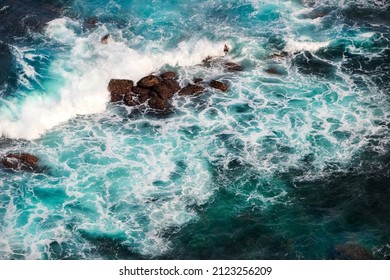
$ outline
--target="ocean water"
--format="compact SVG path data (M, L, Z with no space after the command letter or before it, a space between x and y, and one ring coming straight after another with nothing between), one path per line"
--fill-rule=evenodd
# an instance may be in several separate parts
M335 1L268 1L246 0L153 1L97 0L38 1L0 0L0 156L13 152L27 152L39 156L42 173L32 173L0 169L0 259L330 259L341 258L336 246L355 243L378 259L390 259L390 19L390 2L383 0ZM166 70L176 71L182 87L195 78L222 80L230 86L226 94L210 89L198 97L174 97L172 101L173 112L164 116L151 110L110 103L107 85L111 78L138 80L149 73L160 73ZM229 72L223 67L227 61L243 65L245 71ZM201 62L207 56L217 57L208 67ZM100 44L100 38L109 32L111 36L108 44ZM222 51L225 43L232 50L225 56ZM91 18L98 19L95 27L87 23Z

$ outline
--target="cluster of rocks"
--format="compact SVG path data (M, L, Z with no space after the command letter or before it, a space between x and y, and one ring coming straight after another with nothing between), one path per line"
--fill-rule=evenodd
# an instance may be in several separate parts
M9 153L2 158L0 162L3 167L6 168L16 170L31 172L34 172L39 171L39 158L33 155L26 153Z
M190 83L182 88L176 79L177 77L176 73L169 71L158 76L156 75L150 75L143 78L135 85L133 81L124 79L111 79L108 86L108 90L111 95L111 102L123 102L128 106L147 105L151 108L158 111L165 112L169 111L170 105L170 99L176 94L183 96L195 96L200 94L205 91L205 87L198 84L203 81L197 78L194 82L195 84ZM224 83L220 81L212 80L209 84L209 86L224 92L228 90L228 86Z

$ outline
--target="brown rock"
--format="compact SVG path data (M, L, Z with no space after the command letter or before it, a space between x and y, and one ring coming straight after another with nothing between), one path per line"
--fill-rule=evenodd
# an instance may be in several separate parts
M343 244L335 246L335 251L339 254L341 259L358 260L370 260L374 259L372 253L365 248L358 244L350 243L346 243L348 244Z
M133 88L133 81L129 80L119 79L111 79L108 86L108 90L111 94L111 102L118 102L123 100L125 94L127 94L131 92Z
M244 69L241 65L231 62L227 62L225 65L228 71L243 71Z
M150 75L143 78L139 81L138 81L137 85L138 87L147 88L151 88L157 85L161 82L161 78L153 75Z
M210 82L210 86L216 89L220 90L224 92L228 90L228 86L224 83L219 81L213 80Z
M154 91L163 99L168 99L172 97L175 93L181 89L180 85L176 81L172 80L165 80L153 87Z
M7 154L1 161L2 165L6 167L6 168L10 168L16 170L33 171L37 169L39 160L36 156L26 153L15 154L11 153L12 154Z
M192 84L188 84L187 86L183 88L179 91L179 95L184 96L194 95L198 95L204 91L205 89L204 87L197 85Z
M133 92L139 95L146 95L144 94L148 95L150 93L150 89L138 87L139 86L135 86L134 88L133 86L132 92Z
M175 79L177 75L176 74L175 72L169 71L164 73L163 73L159 76L163 79Z
M149 100L149 106L153 109L160 111L166 112L169 111L169 104L167 99L163 99L158 97L154 97Z
M265 70L265 71L270 74L276 75L280 75L281 74L276 68L272 67Z
M130 92L130 93L125 94L124 99L123 98L125 105L129 106L133 106L137 105L138 102L137 101L134 95Z

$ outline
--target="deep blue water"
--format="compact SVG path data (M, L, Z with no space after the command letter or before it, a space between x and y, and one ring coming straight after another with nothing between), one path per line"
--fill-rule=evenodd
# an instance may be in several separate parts
M11 152L27 152L39 156L43 174L0 169L0 259L328 259L347 258L337 248L346 244L355 244L377 259L389 259L390 253L390 30L388 1L264 1L248 0L226 1L113 1L42 1L0 0L0 157ZM173 97L173 113L164 115L111 103L107 85L111 78L138 80L149 73L160 73L166 70L175 70L182 86L196 78L224 80L230 87L226 94L210 89L198 97ZM245 68L240 72L227 72L223 66L226 62L236 62ZM208 56L219 57L206 67L201 61ZM109 32L111 36L108 44L100 44L100 38ZM223 44L232 50L224 57Z

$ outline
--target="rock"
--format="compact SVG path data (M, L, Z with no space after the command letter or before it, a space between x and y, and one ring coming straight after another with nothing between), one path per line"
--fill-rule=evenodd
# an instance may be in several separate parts
M225 65L228 71L242 71L245 69L240 65L232 62L229 62L225 63Z
M147 88L152 88L161 82L161 78L153 75L150 75L143 78L139 81L138 81L137 85L138 87Z
M134 95L130 92L130 93L125 94L123 101L124 101L125 105L130 106L134 106L138 104L138 103Z
M101 39L101 43L104 44L108 44L108 41L110 37L110 34L108 34L104 35Z
M160 75L161 78L164 79L175 79L177 75L176 74L175 72L169 71L167 72L165 72Z
M350 243L346 243L348 244L341 244L336 246L335 249L336 253L338 253L338 257L339 259L358 260L370 260L374 259L372 253L365 248L358 244Z
M179 91L179 95L184 96L194 95L198 95L204 91L205 89L204 87L197 85L192 84L188 84L187 86L183 88Z
M228 86L224 83L219 81L213 80L210 82L210 86L216 89L220 90L224 92L228 90Z
M169 104L167 99L163 99L158 97L154 97L149 100L149 106L153 109L160 111L166 112L169 111Z
M277 75L281 75L281 74L276 68L272 67L265 70L265 71L270 74Z
M2 165L8 168L16 170L30 171L34 171L38 169L38 164L39 160L36 156L26 153L15 154L11 153L12 154L7 154L1 161Z
M194 83L197 83L195 84L203 82L203 79L201 78L196 78L194 79Z
M139 86L135 86L134 88L133 86L132 92L133 92L139 95L142 94L148 94L150 93L150 89L138 87Z
M133 88L133 81L129 80L121 79L111 79L108 86L108 90L111 94L111 102L118 102L123 100L125 94L127 94L131 92Z
M288 56L288 52L284 51L283 51L279 53L274 53L272 56L273 58L280 59L284 58Z
M91 17L93 18L90 18L86 21L85 26L88 28L92 28L96 27L96 26L98 23L98 19L95 17Z
M215 58L211 56L208 56L201 61L206 64L212 63L210 62Z
M172 97L175 93L181 89L180 85L176 81L172 80L165 80L153 87L154 91L158 94L160 98L164 99L168 99Z
M133 87L133 93L135 93L135 96L133 96L133 100L136 100L136 103L139 104L145 103L150 97L151 93L151 90L149 89L142 88L135 86L137 87Z
M224 48L224 50L223 50L226 56L229 52L229 48L225 43Z

